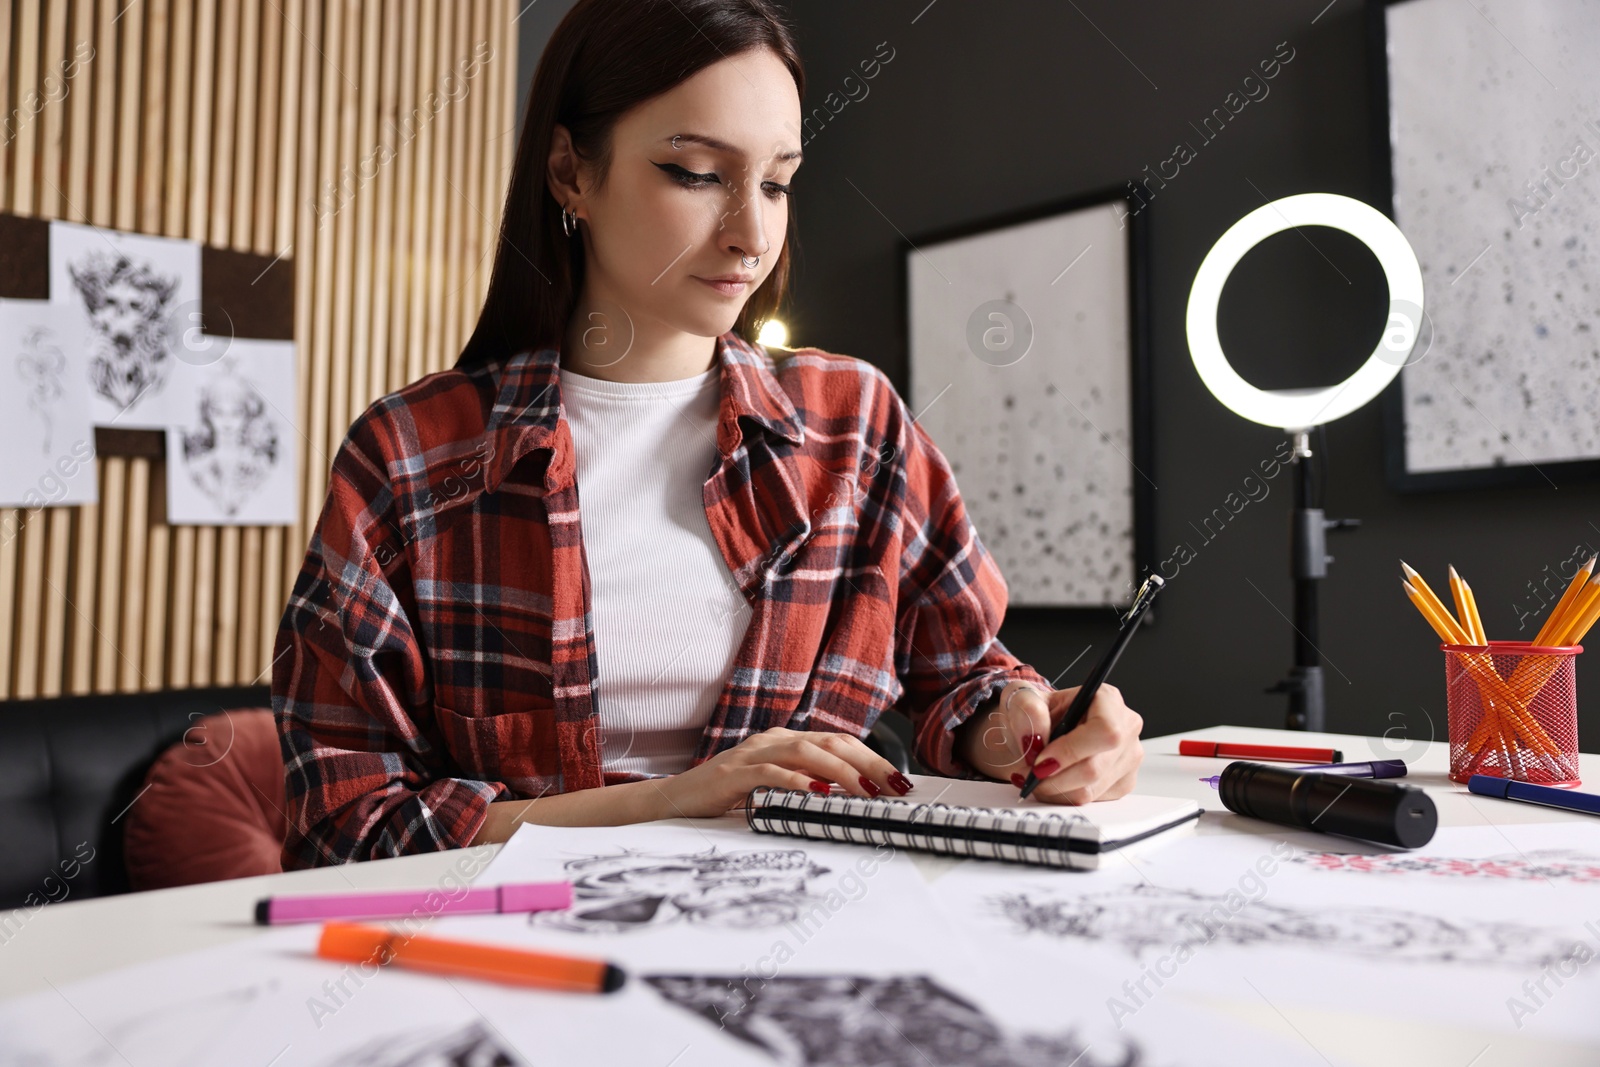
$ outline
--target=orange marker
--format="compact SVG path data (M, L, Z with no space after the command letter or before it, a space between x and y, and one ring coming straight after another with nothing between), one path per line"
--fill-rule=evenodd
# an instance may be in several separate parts
M346 922L325 922L317 948L319 957L356 963L391 964L416 970L574 992L614 992L625 983L625 972L607 961L502 947L487 944L396 933L386 928Z

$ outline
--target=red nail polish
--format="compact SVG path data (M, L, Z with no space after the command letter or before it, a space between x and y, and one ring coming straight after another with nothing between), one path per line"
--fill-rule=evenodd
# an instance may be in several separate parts
M1036 763L1032 769L1036 778L1042 780L1048 778L1059 770L1061 766L1058 760L1049 758Z
M865 776L861 776L859 780L861 787L868 793L869 797L878 797L882 791L880 787L871 779Z
M827 782L816 780L812 780L809 784L808 788L812 791L822 794L829 794L831 790L831 784Z
M888 777L889 784L894 788L902 795L909 793L913 787L912 782L902 773L897 770L891 773Z
M1045 739L1037 734L1029 734L1024 739L1023 745L1025 761L1031 765L1045 745Z
M1016 787L1020 789L1024 786L1026 779L1024 775L1020 773L1013 773L1010 777L1012 784Z

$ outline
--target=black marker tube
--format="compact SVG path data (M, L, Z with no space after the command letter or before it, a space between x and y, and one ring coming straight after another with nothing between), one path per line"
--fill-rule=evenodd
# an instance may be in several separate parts
M1219 787L1220 798L1230 811L1278 824L1340 835L1406 848L1417 848L1431 841L1439 821L1434 803L1424 790L1397 782L1350 777L1243 761L1230 763L1222 772Z

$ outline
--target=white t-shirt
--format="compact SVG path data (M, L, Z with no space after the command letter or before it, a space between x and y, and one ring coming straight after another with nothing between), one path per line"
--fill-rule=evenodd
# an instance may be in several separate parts
M702 492L718 456L716 441L720 402L720 363L703 374L675 381L642 383L613 382L559 369L559 386L573 440L582 539L590 578L598 674L597 695L603 769L669 775L686 769L728 677L753 611L738 589L708 526Z

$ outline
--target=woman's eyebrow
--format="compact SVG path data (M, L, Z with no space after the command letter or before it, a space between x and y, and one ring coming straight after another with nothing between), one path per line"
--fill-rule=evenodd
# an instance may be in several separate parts
M741 157L746 155L743 151L732 145L711 136L691 133L680 133L662 139L670 145L673 140L697 143L714 150ZM794 150L773 155L771 159L783 162L802 159L802 151Z

